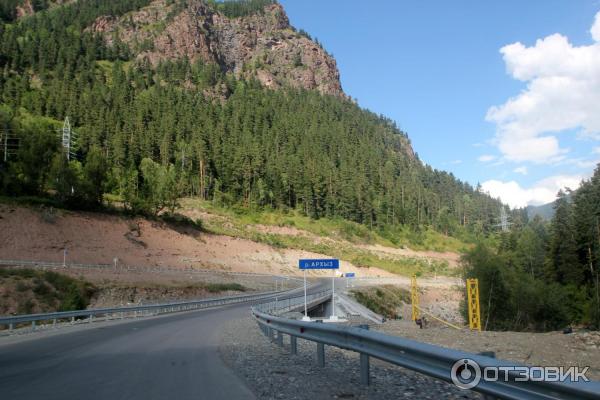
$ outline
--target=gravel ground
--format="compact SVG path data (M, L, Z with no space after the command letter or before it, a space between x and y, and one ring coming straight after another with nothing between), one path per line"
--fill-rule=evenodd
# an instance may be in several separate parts
M376 360L371 361L371 385L367 387L360 386L359 363L358 354L332 347L326 346L326 368L321 368L316 365L316 344L298 338L298 355L291 357L289 347L289 336L284 336L284 347L280 348L265 337L251 317L230 321L223 329L220 350L224 360L248 385L259 399L379 399L402 398L437 399L477 399L482 397L474 393L463 391L445 382L440 381Z
M399 336L445 347L457 349L475 353L486 351L494 351L499 359L510 360L534 366L589 366L587 377L593 380L600 380L600 332L594 331L577 330L571 334L564 334L560 332L533 333L529 332L496 332L492 331L472 332L467 329L459 331L450 328L438 326L431 326L421 330L411 321L389 321L380 325L372 325L371 328L394 336Z

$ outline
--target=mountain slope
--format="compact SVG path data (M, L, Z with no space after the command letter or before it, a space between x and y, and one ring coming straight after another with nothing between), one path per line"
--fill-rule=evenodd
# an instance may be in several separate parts
M217 10L219 9L200 0L190 1L185 4L164 0L158 0L139 10L119 17L100 16L89 29L93 32L101 33L109 45L119 40L133 49L137 63L148 62L154 66L167 60L186 58L192 63L200 60L205 63L217 63L224 72L234 72L236 77L257 78L265 87L276 88L284 86L315 89L324 94L343 96L335 60L318 45L304 34L299 33L292 27L282 6L270 1L253 1L265 6L258 12L232 19Z
M76 207L96 207L106 192L133 212L156 213L176 206L177 196L194 196L227 207L294 209L312 217L342 218L362 223L394 239L402 225L412 228L417 243L425 227L468 239L491 230L501 204L450 174L423 165L413 151L408 136L387 119L360 108L342 95L334 60L303 34L293 32L280 5L264 0L233 1L222 3L200 1L98 0L69 3L0 25L0 85L1 89L0 123L11 140L11 150L0 171L0 189L6 195L54 195L59 202ZM68 160L55 133L67 115L75 131ZM260 75L268 72L274 77L272 85ZM304 79L304 73L314 77L314 82Z

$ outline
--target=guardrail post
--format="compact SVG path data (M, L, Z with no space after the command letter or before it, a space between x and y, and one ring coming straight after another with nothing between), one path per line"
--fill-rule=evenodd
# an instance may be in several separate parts
M325 359L324 344L322 343L317 343L317 363L319 367L324 367L325 365Z
M317 363L319 367L324 367L325 365L325 357L324 344L319 342L317 342ZM323 323L323 321L321 320L317 320L316 323Z
M360 353L360 384L367 386L370 384L370 358L368 354ZM367 330L369 329L369 325L364 324L357 327Z
M493 351L484 351L477 354L491 358L495 358L495 352ZM481 397L485 400L497 400L497 398L493 396L486 394L481 394Z
M12 332L14 328L14 324L13 323L9 323L9 331Z
M360 383L363 385L368 386L370 383L370 362L369 355L362 353L360 353Z
M277 331L277 344L282 347L283 347L283 336L281 331Z
M32 321L32 330L36 330L36 321L34 321L36 320Z
M89 319L89 323L92 323L93 317L92 313L91 315L90 313Z
M55 317L53 320L53 328L56 326L57 320Z
M291 353L292 355L296 355L297 353L297 337L292 335L290 335Z

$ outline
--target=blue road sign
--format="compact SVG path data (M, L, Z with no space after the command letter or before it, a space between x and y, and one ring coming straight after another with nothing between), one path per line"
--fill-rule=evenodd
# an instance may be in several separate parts
M355 277L355 273L352 272L352 273L349 272L345 274L345 277L350 278L351 278Z
M299 268L303 270L310 269L339 269L339 259L299 259Z

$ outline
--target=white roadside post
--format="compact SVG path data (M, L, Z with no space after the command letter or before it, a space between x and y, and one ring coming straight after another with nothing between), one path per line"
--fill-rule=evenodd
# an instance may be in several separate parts
M65 247L63 250L63 267L66 267L66 258L67 250Z

